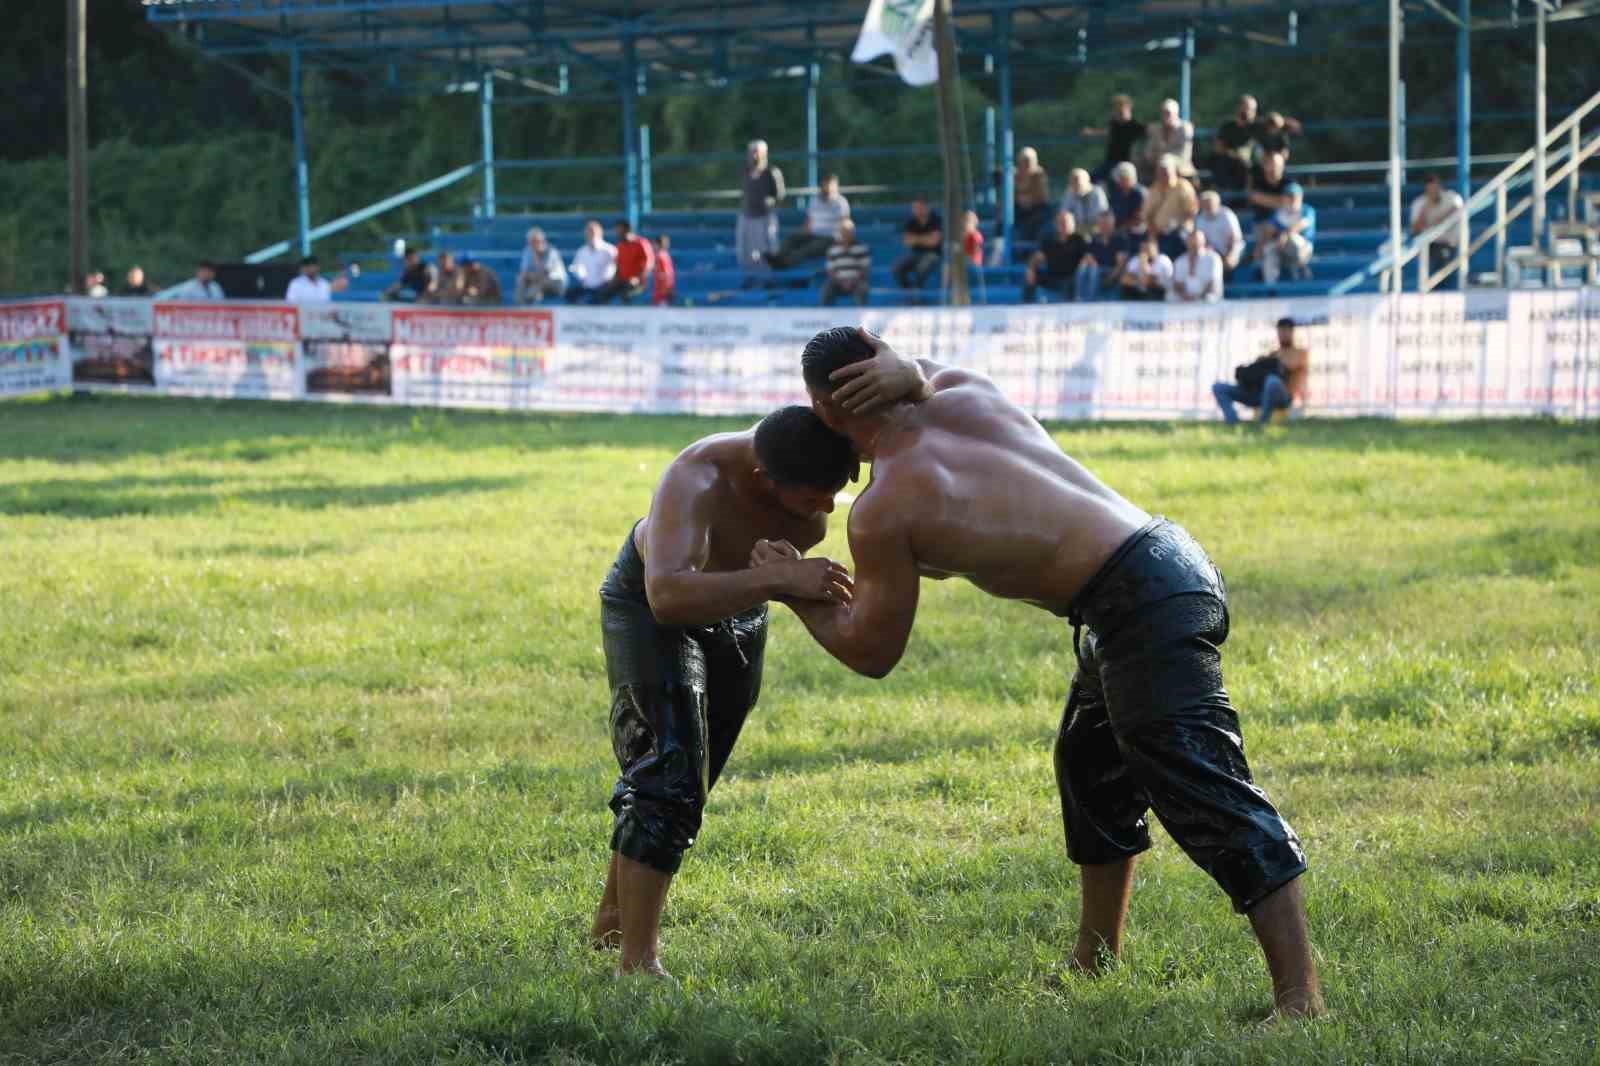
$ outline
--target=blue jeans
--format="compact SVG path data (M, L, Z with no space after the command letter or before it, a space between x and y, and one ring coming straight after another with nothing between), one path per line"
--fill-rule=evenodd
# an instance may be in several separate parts
M1101 269L1097 264L1083 263L1078 268L1075 280L1075 298L1077 302L1089 302L1099 298L1100 290Z
M1239 402L1249 407L1259 407L1257 422L1264 423L1269 420L1274 410L1281 408L1287 410L1291 405L1293 399L1279 375L1270 374L1265 378L1258 397L1234 383L1219 382L1212 385L1212 392L1227 424L1238 424L1239 418L1234 405Z

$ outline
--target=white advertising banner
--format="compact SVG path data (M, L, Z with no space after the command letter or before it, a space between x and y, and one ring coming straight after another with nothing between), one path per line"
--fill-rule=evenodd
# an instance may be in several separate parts
M398 402L406 404L513 409L561 409L560 394L553 381L556 371L553 318L550 311L441 309L408 307L391 311L391 349L393 395Z
M52 391L70 384L71 370L66 338L67 328L67 312L64 300L39 300L0 305L0 397Z
M232 302L156 303L154 305L155 382L163 391L177 395L266 399L298 399L303 393L299 338L299 314L295 305Z

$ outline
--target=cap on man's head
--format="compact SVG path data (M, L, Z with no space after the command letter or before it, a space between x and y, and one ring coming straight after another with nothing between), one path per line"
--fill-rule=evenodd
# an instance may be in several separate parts
M1304 196L1304 190L1302 186L1296 182L1288 182L1283 189L1283 194L1289 196Z

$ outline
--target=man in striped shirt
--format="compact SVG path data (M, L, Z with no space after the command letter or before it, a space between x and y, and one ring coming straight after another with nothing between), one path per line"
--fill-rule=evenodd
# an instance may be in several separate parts
M849 298L858 306L865 306L869 290L870 250L856 239L854 223L848 218L839 223L836 239L827 254L827 280L822 288L821 301L823 306L831 306L841 298Z

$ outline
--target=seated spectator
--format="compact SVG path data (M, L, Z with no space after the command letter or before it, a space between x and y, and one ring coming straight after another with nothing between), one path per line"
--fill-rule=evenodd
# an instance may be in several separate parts
M1155 180L1148 190L1145 203L1144 216L1149 231L1157 236L1163 253L1171 257L1182 254L1186 245L1186 235L1192 228L1199 209L1198 198L1192 183L1179 175L1179 162L1177 157L1169 155L1161 158L1157 165Z
M1299 184L1291 182L1285 188L1281 206L1271 219L1271 234L1264 243L1262 258L1262 278L1269 283L1277 283L1282 269L1287 268L1294 279L1310 278L1309 263L1313 255L1316 232L1316 213L1314 208L1304 203L1303 190Z
M501 284L495 272L475 258L464 256L461 261L461 268L456 279L459 292L459 304L471 306L500 306L503 301Z
M173 300L188 301L223 300L225 296L221 287L215 280L215 265L208 260L201 260L197 266L195 277L177 287L172 294Z
M776 252L764 254L767 263L774 269L785 269L809 261L824 258L832 244L840 223L850 216L850 206L846 197L839 193L839 182L836 175L830 174L822 179L819 195L813 197L807 208L805 220L801 230L786 237Z
M1087 171L1081 168L1070 171L1068 191L1061 204L1061 209L1073 214L1077 232L1084 234L1093 233L1098 216L1110 210L1105 191L1097 185L1093 184Z
M1285 316L1277 322L1279 345L1278 350L1235 368L1235 383L1217 382L1211 389L1227 424L1238 424L1239 418L1234 405L1238 403L1259 409L1257 424L1265 424L1276 410L1289 410L1296 401L1304 406L1304 391L1309 365L1308 350L1295 345L1295 321Z
M566 299L569 304L593 302L594 295L616 274L617 249L603 239L603 231L599 221L589 220L585 226L585 240L576 253L570 265Z
M1272 233L1271 219L1283 203L1285 189L1290 183L1285 172L1285 157L1280 153L1263 153L1260 162L1251 170L1248 197L1254 221L1253 242L1253 257L1259 264L1267 239Z
M1038 239L1049 218L1051 209L1048 176L1044 168L1039 164L1036 150L1032 147L1024 147L1018 155L1014 199L1015 215L1013 240L1033 241Z
M963 217L963 227L962 242L963 254L967 256L974 268L981 268L984 264L984 247L985 239L981 229L979 217L975 211L967 210Z
M1107 144L1103 163L1093 177L1102 182L1109 180L1113 170L1119 163L1132 162L1134 149L1139 140L1145 135L1145 126L1134 117L1132 98L1124 94L1117 94L1110 98L1110 117L1106 127L1084 126L1080 131L1083 136L1090 137L1105 136Z
M1302 126L1298 121L1275 111L1267 114L1257 129L1256 140L1263 153L1279 152L1287 159L1290 154L1290 135L1302 133Z
M1414 200L1410 212L1410 235L1415 236L1448 220L1456 220L1464 207L1464 202L1460 194L1453 190L1444 190L1437 174L1430 173L1425 178L1423 194ZM1458 252L1459 228L1452 228L1432 241L1429 247L1430 269L1437 269L1444 261L1456 259Z
M666 234L660 234L656 242L655 255L654 286L651 306L670 306L675 298L675 266L670 253L670 237Z
M125 285L118 295L126 297L149 297L155 295L157 290L147 282L142 266L134 265L127 271Z
M463 274L452 252L446 251L439 253L432 283L429 289L418 301L425 303L447 305L461 304Z
M1117 231L1114 217L1109 211L1097 217L1093 235L1087 245L1078 269L1075 284L1075 297L1078 302L1088 302L1100 298L1107 289L1114 288L1120 279L1121 272L1129 257L1127 239Z
M1224 281L1222 260L1218 253L1208 247L1205 234L1196 228L1188 233L1186 251L1174 262L1171 286L1168 293L1168 299L1177 302L1215 302L1223 299Z
M1120 280L1121 299L1135 301L1165 301L1167 289L1170 284L1173 270L1172 263L1169 257L1160 252L1157 238L1152 234L1146 234L1140 243L1137 253L1129 257L1123 269Z
M397 302L418 302L434 287L437 277L435 268L423 261L417 249L407 247L404 253L400 277L386 288L381 295L382 301Z
M1024 303L1035 303L1038 288L1042 287L1070 297L1074 290L1077 272L1087 249L1087 240L1076 232L1074 216L1064 209L1056 213L1053 231L1045 236L1038 250L1032 253L1025 269L1022 297Z
M836 238L827 255L827 279L821 291L822 306L831 306L841 298L849 298L858 306L865 306L869 291L870 251L867 246L857 241L853 221L847 218L841 222Z
M1223 264L1225 282L1230 282L1245 250L1245 243L1238 217L1232 209L1222 204L1220 196L1215 190L1208 190L1199 197L1200 210L1195 219L1195 228L1205 234L1208 246L1220 256Z
M109 289L105 282L105 276L103 272L93 271L85 276L84 293L88 296L94 298L104 298L109 296Z
M1192 162L1194 130L1193 123L1181 118L1179 104L1176 100L1168 99L1162 103L1160 119L1149 126L1146 135L1144 155L1146 173L1153 175L1165 156L1176 156L1178 173L1191 178L1196 172Z
M348 277L340 276L331 281L320 276L320 266L316 255L307 255L300 260L300 274L289 282L284 298L287 302L298 303L329 302L334 292L341 292L348 288Z
M918 195L912 202L911 215L902 227L902 242L908 251L891 267L897 285L904 289L919 289L928 277L938 270L942 257L942 220L938 213L930 210L926 196Z
M514 296L517 304L521 305L541 303L544 299L563 296L568 286L567 272L559 252L549 244L541 227L532 227L527 232L526 243L519 266Z
M1247 186L1255 152L1258 129L1256 98L1244 94L1239 100L1234 116L1217 127L1214 143L1214 153L1211 165L1212 180L1220 190L1244 190Z
M594 292L591 302L595 304L606 304L617 298L628 304L644 290L650 280L650 275L654 267L654 251L650 243L632 232L630 224L625 220L616 222L615 268L612 278Z
M782 171L769 163L767 141L756 139L747 145L747 164L743 173L741 206L736 225L736 252L740 268L750 274L769 271L764 253L773 252L778 240L778 207L786 193Z
M1118 230L1122 232L1141 232L1145 227L1144 213L1148 190L1137 182L1137 170L1131 162L1120 162L1113 168L1111 185L1106 191L1107 199Z

